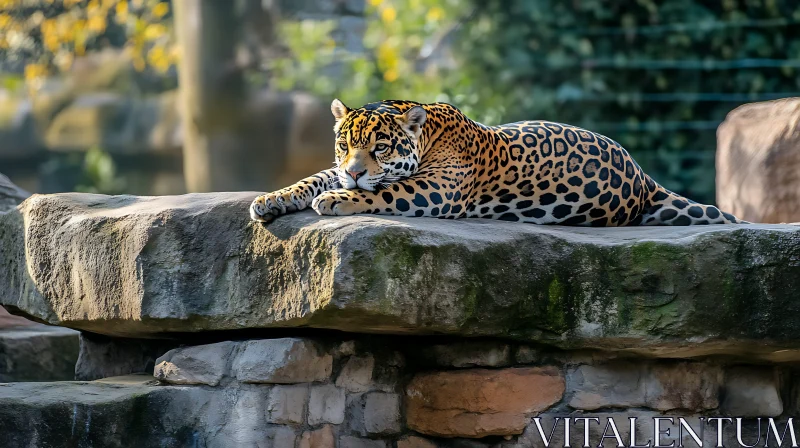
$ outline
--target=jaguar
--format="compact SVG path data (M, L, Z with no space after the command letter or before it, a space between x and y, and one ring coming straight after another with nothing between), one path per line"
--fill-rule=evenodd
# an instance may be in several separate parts
M351 109L336 98L330 105L335 121L335 165L285 188L259 196L250 205L250 215L253 220L267 223L281 215L310 207L321 215L373 214L444 218L481 218L530 223L584 226L671 225L735 224L744 222L712 205L699 204L665 188L654 181L619 143L603 135L570 125L546 121L524 121L496 126L487 126L472 120L454 106L444 103L425 104L409 101L386 100Z

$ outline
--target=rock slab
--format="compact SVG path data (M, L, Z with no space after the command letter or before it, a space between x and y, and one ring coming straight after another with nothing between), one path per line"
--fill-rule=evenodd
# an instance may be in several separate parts
M520 434L529 422L530 415L544 410L561 400L565 389L564 377L558 369L549 368L513 368L501 370L474 369L418 374L406 388L407 411L407 423L410 428L420 433L440 437L460 437L477 438L494 435Z
M243 383L294 384L326 381L331 377L333 358L317 341L301 338L279 338L275 339L261 339L236 342L230 341L197 346L179 347L169 351L157 359L154 374L159 380L174 384L203 384L216 387L223 379L235 379Z
M26 381L62 381L75 379L75 366L79 355L78 332L64 328L54 327L38 324L27 326L21 326L10 328L0 328L0 383Z
M565 348L585 347L640 352L658 356L692 356L724 354L800 360L800 225L743 225L652 228L589 229L476 220L447 220L374 216L320 217L309 211L287 215L266 226L250 222L245 211L256 192L157 197L109 196L85 194L33 195L18 209L0 216L0 284L6 292L0 299L6 307L43 321L114 336L161 337L201 331L299 327L402 334L440 334L499 337L552 344Z
M800 131L800 97L742 105L729 113L717 130L716 179L717 203L722 209L750 222L778 223L787 222L800 222Z

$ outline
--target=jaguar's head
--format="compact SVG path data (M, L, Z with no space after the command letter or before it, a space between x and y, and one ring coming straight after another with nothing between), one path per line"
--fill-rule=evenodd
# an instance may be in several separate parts
M384 187L397 180L411 176L418 170L420 160L419 143L423 125L427 116L425 109L416 103L387 101L369 104L357 109L350 109L336 98L331 105L331 110L336 120L334 128L336 162L341 185L347 189L360 188L371 191Z

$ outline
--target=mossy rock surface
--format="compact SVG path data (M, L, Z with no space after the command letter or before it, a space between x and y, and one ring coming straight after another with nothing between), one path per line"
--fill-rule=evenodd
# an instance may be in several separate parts
M1 302L12 310L55 324L113 336L160 337L201 331L299 327L404 334L441 334L495 337L552 344L565 348L599 348L645 352L659 356L692 356L706 354L749 354L772 359L798 359L800 337L800 225L754 225L596 229L532 225L481 220L447 220L375 216L321 217L309 211L282 217L267 226L251 223L246 210L255 193L215 193L165 197L104 196L84 194L34 195L15 212L0 215L0 249L11 269L0 272Z

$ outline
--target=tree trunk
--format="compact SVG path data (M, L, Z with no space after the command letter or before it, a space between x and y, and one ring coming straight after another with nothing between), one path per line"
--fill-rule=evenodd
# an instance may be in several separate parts
M179 69L180 98L184 137L183 160L187 191L194 192L248 190L266 190L275 171L281 164L286 131L285 121L292 111L286 110L272 123L258 115L253 104L248 102L249 95L242 70L237 63L236 52L240 37L241 22L236 12L236 1L174 0L174 7L177 38L182 51Z

